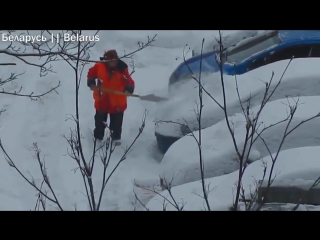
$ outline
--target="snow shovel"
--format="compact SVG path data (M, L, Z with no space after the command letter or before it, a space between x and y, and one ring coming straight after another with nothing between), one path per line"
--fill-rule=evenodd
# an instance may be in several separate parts
M160 102L168 100L167 98L157 96L153 94L150 94L142 96L135 94L131 94L133 95L129 95L129 97L135 97L140 99L140 100L152 102ZM102 91L107 92L111 92L116 94L125 95L125 93L118 91L113 90L105 88L101 88Z

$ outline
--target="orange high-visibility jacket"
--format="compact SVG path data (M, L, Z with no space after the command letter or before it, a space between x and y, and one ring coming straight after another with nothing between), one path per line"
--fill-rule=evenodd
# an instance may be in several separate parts
M131 77L128 70L128 66L123 61L119 60L118 67L114 70L110 70L105 63L96 63L93 67L89 69L87 77L88 79L88 84L89 86L89 81L94 82L96 78L100 82L100 87L118 91L123 92L128 89L132 89L131 91L127 91L132 93L135 85L134 81ZM127 107L127 96L113 93L109 92L103 92L93 91L93 97L95 101L94 106L97 111L106 112L110 114L121 112L125 111Z

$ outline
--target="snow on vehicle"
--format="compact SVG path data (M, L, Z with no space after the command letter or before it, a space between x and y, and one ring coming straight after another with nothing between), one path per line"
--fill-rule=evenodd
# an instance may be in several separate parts
M320 149L319 145L311 147L304 147L285 150L281 151L275 164L272 173L272 180L275 176L275 181L288 181L299 180L300 184L295 187L305 187L315 182L320 175L320 163L319 159ZM210 186L210 192L208 198L211 210L229 210L232 206L234 202L236 191L236 185L238 181L239 171L235 171L227 175L206 179L206 186ZM203 196L201 180L175 187L171 189L173 196L179 207L183 206L183 210L202 210L206 209L206 204ZM269 176L272 163L272 158L269 156L250 164L245 171L242 180L242 185L246 197L250 199L252 192L254 192L257 181L262 180L264 173L264 166L267 166L266 176ZM167 210L176 210L175 206L171 205L172 199L168 191L164 191L156 195L146 205L148 210L162 210L165 205ZM307 209L315 210L314 206ZM293 208L297 204L294 204L289 210ZM305 210L306 206L300 206ZM264 179L269 180L268 177ZM168 199L165 201L164 197Z
M202 129L202 144L204 168L204 174L205 178L210 178L227 174L235 171L239 169L239 160L225 119L220 122L206 129ZM256 140L252 146L248 161L252 162L264 157L269 157L269 152L273 153L277 152L288 124L288 112L290 112L290 107L296 104L298 97L295 98L281 99L267 103L260 115L259 120L259 128L257 131L261 137ZM163 182L170 182L172 187L199 180L201 179L199 156L199 152L197 142L191 136L185 136L171 146L165 155L161 163L162 173L159 175ZM281 150L309 146L320 146L319 132L315 130L320 128L319 116L301 125L289 134L282 146ZM288 132L297 126L303 121L315 116L320 113L320 96L299 97L299 105L293 119L290 124ZM232 124L238 148L241 153L245 143L246 129L246 119L242 113L238 113L228 118ZM254 116L259 111L260 105L252 108L250 116ZM198 139L198 133L194 132L195 135ZM276 126L268 128L271 124Z
M237 77L244 75L248 78L240 82L247 81L249 76L253 76L256 80L261 78L261 74L266 75L266 67L288 59L295 58L293 62L299 59L316 58L320 57L320 30L270 30L259 34L254 37L243 40L235 46L229 48L222 52L217 58L223 62L223 71L226 80L228 75L241 75ZM187 85L189 81L183 80L190 80L191 75L189 67L196 76L199 71L201 56L196 56L179 65L172 74L169 81L169 88L172 95L175 95L183 85ZM156 126L155 133L159 149L164 153L175 141L186 134L186 131L179 129L172 130L168 123L161 123ZM220 82L219 76L211 74L220 71L216 59L217 51L212 51L202 55L202 72L203 76L211 75L216 85ZM177 107L171 102L167 110L163 107L158 113L160 120L162 115L166 116L166 121L174 119L168 119L168 112L172 111L173 107L177 111ZM175 120L182 118L192 125L196 125L191 116L179 116L175 113ZM215 123L211 121L204 119L206 127ZM212 91L218 95L222 95L214 89ZM183 106L179 106L179 113L181 113ZM267 72L270 76L273 69ZM302 67L296 66L296 67L302 71ZM232 82L235 78L229 78ZM212 84L208 82L206 86Z

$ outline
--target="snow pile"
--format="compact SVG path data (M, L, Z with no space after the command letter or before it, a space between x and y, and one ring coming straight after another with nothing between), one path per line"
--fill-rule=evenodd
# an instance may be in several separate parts
M299 178L305 180L315 180L318 173L320 177L320 160L319 162L320 146L316 147L307 147L291 149L281 151L275 164L272 172L271 179L281 179ZM209 201L211 210L228 210L233 204L239 172L234 172L223 176L206 179L205 182L206 186L210 186ZM200 181L190 183L172 188L172 193L174 198L180 206L184 205L184 210L204 210L206 205L204 199L199 196L203 196L202 190L202 186ZM254 162L247 167L242 179L242 184L247 197L255 190L256 182L263 179L263 174L265 163L267 166L266 176L265 180L268 180L272 164L272 160L270 156L268 156L259 161ZM150 210L163 210L164 201L167 206L167 210L177 210L169 202L164 200L163 197L166 197L169 201L173 201L166 190L160 194L163 196L162 198L159 194L151 199L146 206ZM313 169L313 174L310 176L306 176L310 169Z
M320 95L320 89L317 87L320 83L320 69L317 67L320 63L320 59L316 58L310 58L306 59L294 59L290 65L274 95L270 100L275 100L284 98L287 96L313 96ZM159 107L156 116L158 120L173 121L185 124L186 121L191 129L197 130L197 123L194 111L197 107L196 103L199 102L197 87L197 83L191 79L187 82L184 82L177 86L171 101L162 103ZM251 97L251 104L256 105L260 103L263 97L265 90L265 83L269 81L274 71L273 83L270 92L275 87L289 62L289 60L283 60L254 70L242 75L237 76L237 80L241 99L244 101ZM203 99L202 127L205 128L211 126L224 118L224 114L216 103L204 92ZM225 90L227 98L227 107L229 116L241 111L236 89L236 82L234 76L224 75ZM207 91L223 106L223 100L222 89L220 77L220 73L214 73L203 78L203 85ZM178 137L182 135L180 125L172 123L163 123L159 122L155 128L156 132L165 136L169 136Z
M266 30L240 30L242 31L236 30L225 30L227 31L222 31L222 36L223 44L224 48L228 48L234 45L235 45L244 39L250 38L255 36L260 33L262 33ZM207 52L212 51L215 49L219 49L219 44L217 43L217 39L212 37L213 38L206 39L204 43L203 52ZM195 55L200 55L201 53L202 44L198 44L194 47L194 51Z
M226 119L206 129L202 130L202 147L204 166L204 174L206 178L223 175L239 169L239 163L231 135L227 127ZM265 157L269 155L269 151L273 153L278 151L289 120L288 115L290 111L290 106L295 106L298 98L290 98L269 102L264 108L259 119L257 132L261 134L261 138L257 138L252 147L253 152L249 157L251 162L257 160L261 157ZM172 186L175 186L201 179L200 171L198 143L189 134L172 145L166 153L161 163L162 167L162 172L161 177L170 182L173 177ZM320 141L317 130L320 127L319 118L315 118L294 130L287 138L282 146L282 150L291 148L307 146L315 146L320 145ZM292 121L288 129L289 132L296 127L303 121L315 116L320 113L319 100L320 102L320 96L312 97L299 97L299 105ZM238 113L228 119L233 129L238 147L241 153L245 142L246 130L246 120L242 113ZM250 116L255 116L260 109L260 105L251 109ZM198 131L192 132L198 140L199 135ZM268 128L271 124L276 126ZM267 144L268 148L264 145Z

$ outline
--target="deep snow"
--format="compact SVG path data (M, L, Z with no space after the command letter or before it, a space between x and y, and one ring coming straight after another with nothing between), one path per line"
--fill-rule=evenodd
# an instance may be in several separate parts
M73 210L75 203L78 210L88 210L88 204L84 192L84 188L80 174L73 170L78 166L67 154L67 144L61 135L68 134L74 123L67 120L71 114L75 114L75 83L73 71L63 62L57 62L52 65L57 72L39 79L39 69L26 65L13 57L1 55L1 62L16 62L17 66L0 66L1 76L5 78L12 72L27 72L14 83L7 84L4 88L8 91L16 91L22 84L24 93L40 93L50 89L60 80L62 85L58 90L59 94L52 93L35 102L25 98L1 95L0 107L8 110L0 115L0 137L6 149L21 171L28 176L32 175L39 185L42 180L39 167L30 148L32 142L37 142L45 159L47 171L54 189L64 209ZM193 116L197 91L193 91L196 84L191 82L182 86L170 102L171 108L165 103L159 104L144 102L134 98L129 99L124 122L122 147L130 144L138 132L144 111L148 111L145 130L126 159L116 171L106 188L102 205L102 210L133 210L135 205L133 180L152 183L162 172L160 162L163 156L157 151L154 133L154 119L166 117L170 119ZM136 83L136 93L143 95L151 93L162 95L168 94L167 89L169 77L174 69L182 62L183 50L187 43L191 48L200 44L202 37L211 38L218 32L210 31L103 31L99 34L101 39L92 50L91 59L98 59L106 49L115 48L120 54L124 51L129 52L135 50L137 41L145 41L148 35L158 34L158 39L152 46L134 55L136 70L133 76ZM0 210L33 210L36 202L36 191L23 180L13 168L9 167L4 157L0 154ZM294 95L300 94L306 96L319 95L317 88L319 72L319 59L293 60L283 84L288 84L274 100L283 98L287 93ZM92 151L92 133L94 112L92 94L86 87L84 74L80 89L80 122L82 130L84 148L86 156L90 156ZM312 156L317 156L320 149L308 147L282 152L282 159L288 159L277 164L278 169L285 173L301 170L317 169L318 162L312 162ZM259 92L263 84L258 80L268 81L272 70L276 73L275 79L279 78L286 64L286 60L275 65L273 64L238 77L242 97L248 96L248 89ZM232 202L232 191L238 172L211 179L212 184L219 193L210 200L214 209L227 209ZM197 210L203 208L203 201L193 193L200 190L198 181L173 188L175 197L187 200L186 210ZM217 74L205 79L209 91L221 101L221 85ZM234 89L234 79L226 76L226 87L230 106L237 101ZM205 106L204 118L208 119L207 126L220 121L221 117L209 119L217 109L214 104ZM247 172L247 180L248 184L254 174L258 179L262 170L257 161L247 169L256 169L255 173ZM99 188L102 176L101 163L97 163L93 178L95 185ZM112 158L110 171L121 157L123 150L118 148ZM152 209L161 209L157 197L147 204ZM309 153L311 157L302 163L303 157ZM231 116L238 111L236 107L230 112ZM48 202L48 209L57 209ZM6 46L5 42L0 44L0 49ZM177 128L168 129L172 134ZM318 127L316 122L309 128ZM139 192L142 199L145 192ZM255 102L259 102L258 94ZM205 96L207 102L212 101ZM84 73L89 69L87 65ZM144 201L152 196L148 195ZM183 146L183 152L187 146ZM310 141L314 140L311 136Z
M41 179L39 167L30 148L32 142L37 142L46 163L47 171L54 189L64 209L73 209L75 202L78 209L88 209L82 181L80 174L72 172L76 167L76 163L66 155L68 146L62 136L69 133L70 127L74 127L73 121L65 121L70 115L75 113L75 85L73 71L65 62L56 62L52 64L57 73L51 73L45 77L39 79L39 69L25 64L12 57L1 55L1 62L16 62L17 66L1 67L1 77L7 77L12 72L27 72L14 83L7 84L5 90L10 91L17 90L22 84L24 93L34 92L38 93L51 89L60 79L62 86L58 89L59 95L53 93L43 97L42 101L33 102L26 98L1 95L1 107L8 110L0 116L0 135L5 148L21 171L27 175L32 175L39 185ZM104 51L111 48L118 50L120 56L124 49L127 53L136 49L138 41L144 42L147 36L158 34L158 38L153 46L135 54L133 58L136 65L136 71L133 76L136 83L136 94L160 93L165 95L170 74L180 62L185 44L195 45L204 37L212 37L215 33L211 31L100 31L100 40L92 50L91 59L98 59ZM123 147L131 143L138 132L144 111L148 110L147 122L144 132L128 156L127 160L122 163L107 186L103 200L102 209L107 210L128 210L133 209L133 180L138 177L144 179L153 178L158 175L159 163L157 159L162 158L157 153L154 134L154 118L157 107L155 103L143 102L138 99L130 98L125 116L123 134ZM36 201L36 191L19 176L14 169L9 167L1 153L0 162L0 192L0 210L26 210L33 209ZM94 112L92 94L85 85L87 66L85 70L80 89L80 122L84 139L86 155L90 155L92 145L91 132L93 128L93 118ZM101 165L97 164L94 176L95 185L100 185L101 175ZM111 169L120 158L121 149L117 149L116 154L112 157ZM0 48L6 47L8 43L0 42ZM49 202L48 209L56 209Z

